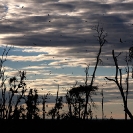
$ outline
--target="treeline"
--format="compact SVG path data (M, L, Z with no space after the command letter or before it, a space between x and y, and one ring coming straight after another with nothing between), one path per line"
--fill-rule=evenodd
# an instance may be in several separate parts
M9 78L5 76L5 71L3 65L7 58L10 47L9 49L5 48L2 54L0 61L0 81L1 79L0 88L0 119L46 119L46 117L48 117L52 119L93 119L93 111L92 113L93 108L96 108L96 105L92 98L92 95L95 95L97 90L100 89L96 86L94 86L95 76L98 65L98 64L102 62L101 58L100 57L102 50L103 46L107 43L106 36L107 38L107 33L105 33L104 29L99 24L95 26L94 25L93 30L95 30L97 35L95 36L97 39L99 44L99 48L98 52L96 56L96 60L90 83L88 83L89 71L89 65L86 67L85 72L85 80L84 85L77 85L77 82L74 87L67 91L65 95L65 99L68 110L68 111L63 112L62 110L64 105L62 96L59 96L59 86L58 86L56 98L54 106L50 110L46 112L47 104L50 93L45 94L40 98L36 89L32 89L28 90L26 87L26 82L25 84L26 76L26 72L24 71L19 71L19 79L16 77ZM122 71L119 67L119 64L118 59L121 53L117 54L116 56L114 50L112 50L112 58L113 58L116 69L116 71L114 79L113 78L105 77L107 80L112 81L115 83L119 90L123 101L125 114L125 119L127 119L127 115L132 119L133 119L133 115L132 114L128 108L127 103L129 91L129 85L130 73L132 73L133 74L130 70L130 64L132 63L133 53L133 47L129 48L129 53L127 53L125 60L126 65L125 70L126 68L126 87L127 88L123 87L123 76ZM103 91L102 94L102 117L104 120L103 98ZM6 84L6 80L9 80L8 85ZM41 105L41 109L38 107ZM21 104L22 102L23 100L23 104Z

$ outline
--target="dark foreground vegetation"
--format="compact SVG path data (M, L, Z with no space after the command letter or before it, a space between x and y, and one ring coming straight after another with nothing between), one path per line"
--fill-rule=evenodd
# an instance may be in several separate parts
M114 50L112 50L112 56L116 70L114 80L108 77L104 77L108 80L114 82L118 88L120 92L123 101L123 105L125 113L125 120L116 120L112 119L108 120L105 120L104 113L103 91L101 92L102 98L102 120L98 120L98 118L92 119L94 118L92 110L94 108L96 108L96 105L92 98L92 95L95 95L97 90L99 89L98 86L94 86L95 76L97 68L99 63L103 63L100 57L102 50L102 48L107 41L106 39L107 35L102 27L101 28L99 24L93 28L97 34L95 37L97 38L99 45L99 50L97 55L93 73L91 79L88 72L89 68L89 64L85 69L85 81L83 85L77 85L77 83L70 89L66 91L65 99L65 103L68 108L68 112L63 112L62 109L64 105L63 97L59 95L59 85L57 89L57 93L54 106L50 110L46 112L47 105L48 99L51 94L49 92L40 97L36 89L32 89L28 90L25 82L26 78L26 72L22 71L18 72L20 78L14 77L9 78L5 76L5 70L3 65L7 58L8 53L10 49L5 48L2 54L0 61L0 81L1 79L0 88L0 120L1 118L0 124L2 132L10 132L14 131L25 132L26 130L30 130L38 132L39 130L43 130L51 133L52 132L58 131L72 132L70 131L76 132L78 131L83 132L90 129L94 131L110 131L115 132L113 131L127 130L133 126L132 119L133 121L133 116L129 109L127 105L129 88L129 79L133 78L133 76L129 78L129 74L133 72L133 71L130 71L130 65L132 64L133 52L133 47L129 48L129 53L126 54L125 61L126 66L125 68L127 77L125 82L123 83L123 77L121 69L119 68L119 64L118 59L121 53L116 55ZM127 84L125 89L122 84ZM39 107L40 103L42 106L41 110ZM5 84L7 79L9 84ZM127 120L127 115L130 119L132 120ZM88 82L88 76L91 80ZM48 116L49 120L45 118Z
M0 131L3 133L10 132L8 133L15 132L23 133L28 132L38 132L36 133L43 132L51 133L56 132L62 132L69 133L74 132L74 133L78 132L82 133L87 132L85 133L94 132L103 132L107 133L109 132L116 133L114 132L121 133L129 133L129 131L132 131L133 122L130 120L124 121L126 120L82 120L76 119L78 120L7 120L1 120L0 123L1 127Z

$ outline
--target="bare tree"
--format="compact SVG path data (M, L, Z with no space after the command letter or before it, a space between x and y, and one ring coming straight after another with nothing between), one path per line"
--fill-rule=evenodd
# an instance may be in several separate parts
M6 76L5 75L5 70L3 65L6 60L7 60L7 56L9 52L12 47L11 46L8 50L6 45L6 48L4 48L2 55L0 59L0 81L1 79L0 88L1 93L0 104L0 119L6 119L6 100L7 102L6 94L6 90L7 88L5 82L6 81L8 77Z
M107 41L105 38L107 37L107 33L105 33L103 27L100 27L99 22L98 25L93 28L93 31L94 29L97 33L97 35L95 36L97 39L99 43L99 50L96 58L96 62L92 76L91 81L89 87L89 89L86 93L86 101L85 105L84 118L85 119L87 115L87 106L88 104L90 91L92 90L93 85L95 78L95 76L98 65L99 62L103 62L102 61L100 58L101 52L102 52L102 48Z
M56 119L60 119L60 111L63 107L64 106L63 103L63 98L61 95L59 98L59 84L58 86L56 98L55 100L56 100L54 107L50 110L49 109L48 116L51 116L52 118L53 119L58 118Z
M115 73L115 77L114 79L112 78L105 77L107 80L112 81L116 84L121 94L124 106L125 115L125 119L127 119L127 113L129 117L133 120L133 116L129 110L127 105L127 101L129 88L129 72L130 74L129 69L129 64L130 58L129 60L127 55L125 59L126 63L126 74L127 72L126 81L126 93L124 92L124 88L122 83L123 77L121 68L119 68L118 62L118 58L121 53L119 53L116 57L114 51L115 50L112 50L112 54L115 65L116 72Z
M43 107L42 106L43 115L43 119L45 119L46 109L46 100L47 100L49 95L51 95L49 91L48 93L43 95L42 99L42 103Z
M102 119L104 119L104 115L103 102L104 97L103 94L103 88L101 92L102 98Z

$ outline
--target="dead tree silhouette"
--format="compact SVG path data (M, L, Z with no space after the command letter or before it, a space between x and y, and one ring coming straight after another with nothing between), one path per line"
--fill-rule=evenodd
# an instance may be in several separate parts
M90 91L92 90L93 84L95 79L95 75L99 62L100 61L101 61L100 57L102 50L102 48L107 41L105 38L107 37L107 32L106 34L103 28L104 27L100 27L99 22L97 26L94 26L93 31L94 29L97 33L97 35L93 37L96 37L98 42L99 42L99 50L96 58L96 62L94 68L94 69L91 80L88 90L89 89L91 90L86 91L86 101L84 115L84 120L86 118L87 114L87 109L89 98Z
M102 98L102 119L104 119L104 114L103 101L104 98L103 93L103 88L101 92Z
M55 100L56 100L54 107L50 110L49 110L47 115L52 117L52 119L60 119L61 118L60 113L61 108L62 109L64 105L63 104L63 98L61 95L59 98L59 84L58 86L56 98Z
M112 54L115 65L116 72L115 73L115 77L114 79L112 78L105 77L107 80L112 81L116 84L121 94L124 106L125 115L125 119L127 119L127 113L131 120L132 119L133 121L133 116L132 114L129 110L127 104L127 100L129 88L129 62L132 57L131 56L129 60L127 55L125 60L126 62L126 74L127 72L126 81L126 95L124 92L124 88L122 82L123 77L122 75L122 71L119 67L118 62L118 58L117 60L118 56L122 53L119 53L116 57L115 54L114 50L112 50Z
M49 95L51 95L49 91L46 95L43 95L42 100L42 105L43 105L42 109L43 113L43 118L44 120L47 112L46 111L46 100L47 100Z

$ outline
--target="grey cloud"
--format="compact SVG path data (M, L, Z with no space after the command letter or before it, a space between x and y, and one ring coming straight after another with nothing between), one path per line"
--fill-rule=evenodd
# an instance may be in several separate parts
M129 11L127 12L132 11L133 3L133 2L129 2L127 3L119 3L115 4L115 3L111 5L111 9L114 11ZM121 14L122 14L122 13L121 12Z
M1 30L0 32L6 34L11 33L17 35L15 36L11 36L2 38L2 43L18 45L19 46L34 46L33 42L40 46L44 47L47 46L62 46L71 47L72 49L65 51L59 52L62 53L64 52L69 53L79 53L77 52L83 53L85 48L86 50L90 46L99 46L97 40L92 36L97 34L96 31L90 30L99 20L102 24L105 30L108 34L107 39L108 42L103 49L104 54L102 59L105 60L104 55L110 53L112 49L121 50L121 51L127 49L132 45L133 27L130 23L132 16L131 12L133 3L122 3L118 2L114 4L101 4L100 2L80 1L62 2L54 1L45 1L41 6L42 1L35 0L31 2L31 6L32 7L28 6L22 10L21 10L20 14L25 15L21 18L11 19L9 23L6 23L6 21L2 21L0 25ZM96 52L99 50L96 48L88 49L88 52ZM118 14L117 11L125 12L123 11L129 11L129 13L125 14L124 13ZM45 32L48 28L54 29L49 32ZM17 36L18 34L23 34L26 36ZM123 43L118 40L122 37ZM113 11L113 14L109 14L107 13ZM36 6L37 1L40 5ZM84 55L77 54L81 57ZM59 14L64 12L64 15ZM76 12L79 15L75 15ZM33 16L27 16L31 14ZM40 30L44 30L44 34L42 31ZM38 10L38 15L37 13Z
M65 3L59 3L61 2L57 3L52 3L48 5L50 8L50 9L54 10L52 11L57 10L62 12L66 12L67 10L67 12L72 11L74 10L75 6L70 3L71 4L67 3L69 4Z
M6 17L7 10L8 8L2 3L0 3L0 14L1 12L0 16L0 20L4 19L5 15Z

